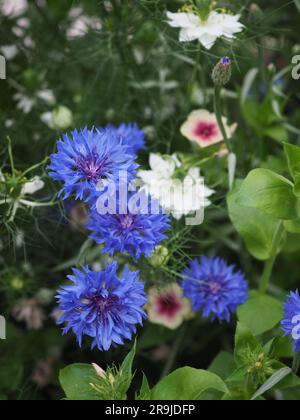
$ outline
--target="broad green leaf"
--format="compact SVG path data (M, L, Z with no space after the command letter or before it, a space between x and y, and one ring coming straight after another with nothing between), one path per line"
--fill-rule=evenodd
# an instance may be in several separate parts
M59 377L60 383L66 395L69 400L100 400L100 395L92 388L91 383L97 383L98 378L96 373L94 369L91 365L85 364L74 364L69 366L68 366L61 371Z
M264 135L271 138L272 139L281 143L287 141L288 137L288 133L286 129L282 124L277 124L279 125L275 125L268 128L263 132Z
M283 306L280 302L273 298L267 295L260 294L257 292L251 292L249 300L243 305L239 307L237 312L239 321L243 324L248 327L252 334L256 336L261 334L272 329L280 322L283 317Z
M298 218L297 209L297 200L293 192L293 184L285 178L267 169L256 169L249 173L242 185L237 200L238 204L242 206L254 208L260 210L266 214L282 220L290 220Z
M214 359L212 363L208 369L211 372L219 376L221 379L226 380L234 371L236 367L236 366L233 355L231 353L227 352L220 352L218 356Z
M294 180L295 176L300 173L300 147L293 145L294 144L285 143L284 148L288 163L289 171Z
M259 389L254 395L251 399L252 401L255 400L273 388L280 382L289 375L292 371L290 368L286 367L279 370L272 375Z
M272 245L274 233L278 228L278 227L281 222L279 220L267 215L261 211L255 208L246 207L241 205L237 202L239 195L239 190L228 195L227 199L229 214L230 218L236 229L245 242L246 246L248 250L254 258L264 261L269 259L272 254Z
M287 232L291 233L300 234L300 219L294 219L296 220L286 221L284 222L284 226Z
M295 374L291 371L289 375L288 375L279 382L275 387L275 389L281 390L286 389L298 387L300 386L300 378ZM273 368L277 371L288 367L281 362L275 361L274 365L273 363Z
M152 389L151 396L151 400L198 400L203 392L210 389L214 389L225 394L228 390L224 382L219 376L207 371L194 369L195 368L186 367L177 370L165 378Z

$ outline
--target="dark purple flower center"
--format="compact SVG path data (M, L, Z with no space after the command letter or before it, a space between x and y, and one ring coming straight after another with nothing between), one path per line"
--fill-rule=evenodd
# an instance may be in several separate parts
M135 216L130 214L125 214L127 215L120 215L119 218L119 226L120 230L130 230L134 228L135 224Z
M219 293L223 286L221 281L217 279L210 279L207 284L208 288L208 290L211 294L216 295Z
M217 124L213 123L203 122L199 122L196 127L195 130L195 135L199 137L203 140L205 141L209 141L215 136L218 134L218 129Z
M157 302L156 300L158 314L166 316L169 318L173 318L182 308L182 303L178 297L173 293L166 293L168 294L164 294L161 296L157 297Z
M89 296L87 300L92 307L92 308L98 312L105 313L109 312L119 303L119 299L116 295L111 295L107 297L103 297L98 295L92 295L94 296Z
M96 152L92 152L87 156L80 156L80 157L76 159L76 165L78 170L83 174L86 179L94 181L98 181L104 175L104 171L103 170L105 165L107 161L107 158L101 159L100 159L98 154Z

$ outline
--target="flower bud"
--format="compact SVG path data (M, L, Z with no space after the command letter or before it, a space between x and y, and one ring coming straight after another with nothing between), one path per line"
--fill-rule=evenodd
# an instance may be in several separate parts
M213 70L212 77L215 86L220 87L224 86L230 81L232 73L232 68L231 59L228 57L223 57L215 67Z

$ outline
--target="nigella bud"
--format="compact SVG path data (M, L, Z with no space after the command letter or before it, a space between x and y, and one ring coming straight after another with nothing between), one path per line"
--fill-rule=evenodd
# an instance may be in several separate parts
M220 87L224 86L230 81L232 73L232 68L231 59L228 57L223 57L215 67L214 67L212 75L213 83L214 81L215 86Z
M252 3L249 7L249 22L256 25L262 23L264 18L264 14L260 7L255 3Z

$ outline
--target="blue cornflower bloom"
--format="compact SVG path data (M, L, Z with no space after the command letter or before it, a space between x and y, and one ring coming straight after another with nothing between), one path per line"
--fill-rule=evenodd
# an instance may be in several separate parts
M139 272L132 272L126 266L121 279L117 276L118 264L115 262L106 267L105 271L96 272L92 271L87 267L83 267L82 270L73 269L73 275L68 277L74 284L60 288L57 298L62 315L57 324L67 324L62 333L66 334L71 330L77 337L78 345L82 345L83 336L88 336L93 338L92 349L96 347L102 351L107 351L113 345L120 345L124 344L124 340L130 340L136 332L136 325L141 324L146 317L143 308L147 300L146 294L144 290L144 284L139 281Z
M86 227L93 232L90 237L97 243L105 245L103 252L108 253L112 255L116 252L122 252L130 254L136 260L140 259L142 255L147 257L151 257L157 245L166 238L165 232L169 229L170 216L163 214L162 210L159 206L158 202L141 190L137 193L127 193L127 199L121 200L117 197L113 197L111 202L106 206L104 212L97 204L96 209L92 209L90 213L90 219Z
M58 152L51 155L51 164L49 167L49 174L54 180L63 182L64 185L60 192L66 200L70 195L74 194L76 199L82 200L87 198L91 191L95 190L97 185L100 181L109 180L115 182L118 180L120 171L126 172L129 180L135 177L137 166L130 151L126 146L121 144L119 137L110 130L106 129L99 130L94 128L90 130L86 128L79 131L77 130L73 131L70 136L66 134L57 144Z
M123 123L118 127L110 124L106 127L119 136L122 144L127 146L132 154L137 155L139 151L146 149L145 140L145 136L144 132L140 129L136 123L130 124Z
M193 310L196 312L201 310L205 318L211 316L213 320L217 319L220 321L230 321L231 314L235 312L237 307L245 302L248 297L248 284L245 279L244 274L240 271L236 271L234 265L228 265L225 260L218 258L210 258L202 257L200 260L196 259L191 262L189 267L184 270L182 274L182 287L184 291L184 295L192 300Z
M298 289L296 292L291 292L288 297L287 301L285 302L284 309L284 318L281 323L282 329L285 333L285 335L290 335L294 341L295 345L294 350L298 351L300 347L300 297Z

